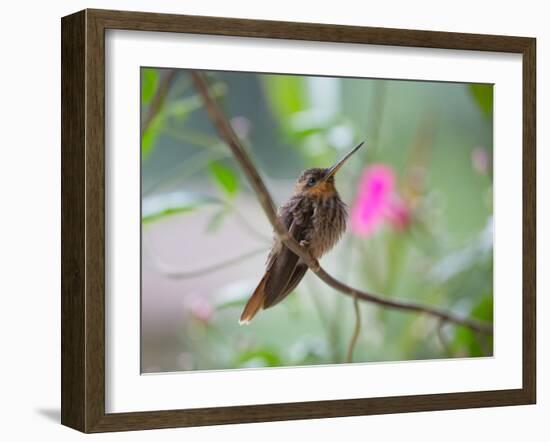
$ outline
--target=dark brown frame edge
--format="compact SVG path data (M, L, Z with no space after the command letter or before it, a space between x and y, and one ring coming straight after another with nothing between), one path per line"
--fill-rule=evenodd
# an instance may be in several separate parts
M318 418L528 404L536 403L536 163L536 42L534 38L302 23L101 10L85 10L62 18L62 300L61 305L62 327L62 392L61 423L84 432L97 432ZM104 301L105 197L104 144L105 134L104 76L105 68L104 39L106 29L120 29L336 42L518 53L523 55L523 385L521 389L277 404L105 414L105 306Z

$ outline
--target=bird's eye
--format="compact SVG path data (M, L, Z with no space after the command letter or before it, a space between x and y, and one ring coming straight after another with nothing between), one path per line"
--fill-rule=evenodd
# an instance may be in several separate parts
M312 178L309 178L307 182L307 186L310 187L314 185L316 181L315 178L311 177Z

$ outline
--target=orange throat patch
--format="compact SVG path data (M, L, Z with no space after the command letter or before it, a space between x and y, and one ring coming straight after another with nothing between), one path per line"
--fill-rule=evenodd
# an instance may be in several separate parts
M306 193L311 196L327 198L328 197L333 196L336 190L333 183L326 181L321 181L312 187L306 190Z

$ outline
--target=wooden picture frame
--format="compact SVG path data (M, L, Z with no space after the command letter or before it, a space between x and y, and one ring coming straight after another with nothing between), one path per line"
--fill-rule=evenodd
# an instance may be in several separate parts
M536 312L535 308L536 264L536 73L535 68L536 42L534 38L300 23L100 10L86 10L62 18L62 322L62 424L86 432L99 432L332 417L527 404L536 403ZM516 53L522 55L523 77L523 330L522 387L518 389L306 402L123 413L106 413L105 408L105 72L105 33L107 29L184 33L297 40Z

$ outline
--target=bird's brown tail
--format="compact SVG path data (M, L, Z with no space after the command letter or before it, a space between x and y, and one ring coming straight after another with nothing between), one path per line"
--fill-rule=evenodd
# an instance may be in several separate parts
M267 279L268 273L266 272L265 274L247 303L240 317L239 324L248 324L259 310L263 307L263 303L265 298L264 293L265 286Z

